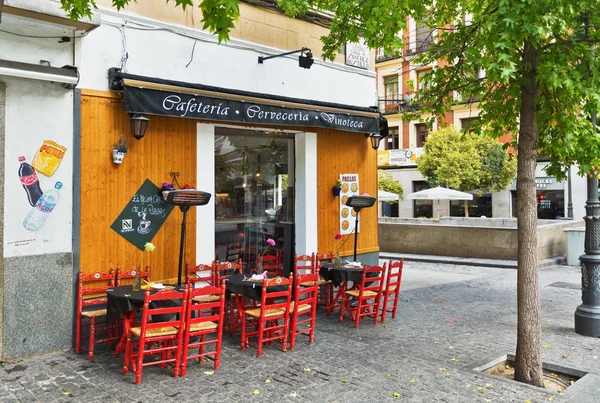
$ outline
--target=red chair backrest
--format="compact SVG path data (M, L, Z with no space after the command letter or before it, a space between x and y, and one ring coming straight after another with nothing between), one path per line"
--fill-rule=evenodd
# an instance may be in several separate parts
M258 263L261 264L262 262L262 269L267 272L272 273L278 274L281 270L281 256L279 252L274 255L266 255L261 258Z
M377 265L371 266L364 265L362 276L360 288L360 297L366 291L371 291L375 292L380 293L383 288L384 283L384 279L386 271L386 263L384 263L383 267Z
M139 276L149 282L151 281L151 270L149 265L146 267L146 271L142 271L140 268L136 269L127 270L122 272L120 268L121 267L117 267L116 276L116 286L121 286L121 280L126 279L131 279L135 278L138 274L138 269L139 271Z
M318 284L319 276L320 275L316 274L299 275L294 281L294 300L295 308L301 305L305 304L309 304L312 306L316 306L317 301L318 289Z
M317 256L317 268L318 270L321 266L323 262L332 263L333 263L334 258L335 256L334 252L331 252L327 253L319 253Z
M193 289L194 283L202 282L206 285L212 286L218 284L215 281L216 274L215 265L215 261L210 264L199 264L195 266L189 266L189 264L186 264L186 284L191 284Z
M216 276L216 280L215 284L221 284L223 279L227 278L234 274L241 274L242 270L242 262L240 258L237 262L222 262L224 263L217 262L217 269L215 272Z
M314 252L309 255L300 255L294 254L294 277L301 275L312 274L316 273L316 263L315 256Z
M142 337L145 337L147 329L153 329L171 326L178 326L180 330L183 326L185 321L185 317L184 313L188 298L189 288L186 286L183 291L169 290L160 291L152 294L150 289L146 290L144 296L144 304L142 313L141 330ZM166 301L172 301L172 303L166 303ZM179 315L178 318L174 315ZM149 320L150 316L152 320Z
M403 268L403 264L404 260L402 260L395 262L393 262L390 260L387 272L387 277L385 289L386 291L388 290L395 289L395 287L400 287L401 280Z
M79 276L78 299L77 308L79 314L83 311L83 307L87 306L98 305L107 303L106 291L115 286L115 273L112 268L108 273L102 272L96 272L85 275L80 271ZM107 285L98 285L98 282L105 280ZM86 299L86 295L91 298ZM87 284L91 284L88 287Z
M293 280L291 274L289 278L279 276L274 278L266 279L268 278L263 279L261 298L261 318L264 318L264 314L265 310L276 309L281 309L285 310L286 315L289 314L289 309L290 305ZM274 287L283 286L287 285L286 290L276 290ZM285 300L280 299L285 297Z
M222 322L223 318L225 298L225 284L223 284L219 287L209 286L189 290L186 314L186 329L189 329L191 325L206 322L213 322L217 323ZM217 301L213 301L209 302L200 300L193 301L194 298L206 296L215 296L215 295L221 298Z

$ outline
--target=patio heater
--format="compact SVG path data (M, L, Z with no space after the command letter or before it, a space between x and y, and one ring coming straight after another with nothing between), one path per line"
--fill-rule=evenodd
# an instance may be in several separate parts
M369 196L352 196L347 199L346 206L351 207L356 211L356 218L354 232L355 235L354 240L354 262L356 262L357 248L357 232L359 221L359 214L361 209L371 207L375 204L377 198Z
M211 194L206 192L190 189L180 190L170 191L165 202L167 203L179 206L181 211L183 212L183 216L181 228L181 233L180 248L178 268L178 279L177 288L181 289L181 283L183 260L185 246L186 224L186 215L191 206L199 206L208 204L210 200Z

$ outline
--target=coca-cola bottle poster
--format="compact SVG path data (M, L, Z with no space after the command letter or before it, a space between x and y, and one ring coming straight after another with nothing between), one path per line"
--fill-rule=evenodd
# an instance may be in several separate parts
M13 173L8 172L7 175L12 177L11 183L18 189L11 193L13 198L12 202L16 209L15 214L10 214L12 226L20 227L20 231L10 231L14 234L20 235L17 239L7 240L7 247L17 249L21 249L39 242L48 244L51 240L52 230L44 231L48 227L52 227L52 217L56 215L54 211L61 202L61 195L64 191L64 185L71 182L71 175L61 175L60 170L67 148L54 140L46 139L37 147L30 152L21 151L15 160ZM7 166L13 165L7 160ZM43 238L38 237L43 232Z

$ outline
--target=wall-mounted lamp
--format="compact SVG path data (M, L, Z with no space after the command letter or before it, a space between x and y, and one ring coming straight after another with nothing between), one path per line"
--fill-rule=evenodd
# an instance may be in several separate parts
M380 116L379 121L379 133L373 133L369 136L371 141L371 145L374 150L378 150L381 140L389 135L388 122L386 118Z
M299 66L306 69L310 69L310 68L314 62L312 53L311 49L303 47L302 49L293 51L271 56L266 57L260 56L258 58L258 63L261 64L266 60L279 57L296 53L300 52L299 61Z
M382 137L380 133L374 133L370 136L371 144L371 145L374 150L378 150Z
M138 141L144 136L150 119L149 119L144 116L140 114L135 114L130 118L132 127L132 134Z

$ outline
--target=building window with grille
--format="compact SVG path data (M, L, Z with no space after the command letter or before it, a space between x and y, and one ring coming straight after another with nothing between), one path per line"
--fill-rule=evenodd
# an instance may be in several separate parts
M384 77L384 88L385 92L384 107L384 112L398 112L398 103L399 91L398 93L399 86L399 82L398 75L395 75Z
M460 119L461 129L461 130L469 132L471 132L475 130L476 124L480 119L479 117L469 117L471 118L466 118Z
M428 135L430 129L428 125L426 124L417 124L415 125L416 131L416 147L419 148L423 147L425 141Z
M399 127L390 127L389 130L389 135L385 140L385 149L387 150L398 149L400 148Z
M423 52L428 50L430 46L433 42L433 30L424 23L416 23L416 36L415 34L416 42L416 52Z
M428 86L428 85L427 81L428 77L425 77L432 72L432 68L427 68L429 69L418 70L417 73L417 84L416 88L420 91L425 90Z

